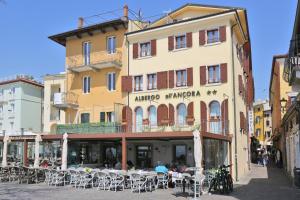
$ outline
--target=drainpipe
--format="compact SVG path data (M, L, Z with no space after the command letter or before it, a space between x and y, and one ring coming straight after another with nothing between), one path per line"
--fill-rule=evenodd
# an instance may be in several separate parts
M129 58L130 58L129 55L129 51L130 53L129 48L129 42L127 34L126 36L127 50L127 73L128 77L130 73L129 72L129 65L130 63ZM127 106L129 106L129 97L130 93L128 91L127 98Z
M238 24L235 24L231 26L231 49L232 69L233 79L232 83L233 93L233 98L234 116L234 132L235 152L234 150L235 169L236 181L238 181L238 168L237 151L237 129L236 110L236 97L235 80L234 57L234 52L233 35L233 28Z

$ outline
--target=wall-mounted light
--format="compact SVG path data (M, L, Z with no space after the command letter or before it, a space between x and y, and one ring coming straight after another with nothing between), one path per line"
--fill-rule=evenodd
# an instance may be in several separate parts
M190 151L192 151L192 148L190 147L187 149Z
M287 104L287 100L284 98L283 97L280 101L281 107L281 111L284 112L286 108Z

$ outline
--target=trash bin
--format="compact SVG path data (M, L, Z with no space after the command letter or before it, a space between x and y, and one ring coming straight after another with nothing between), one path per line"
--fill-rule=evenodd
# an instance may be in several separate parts
M294 168L294 183L296 187L300 188L300 168Z

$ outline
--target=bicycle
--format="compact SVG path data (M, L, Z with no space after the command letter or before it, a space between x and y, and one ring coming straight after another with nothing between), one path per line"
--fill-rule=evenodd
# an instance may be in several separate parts
M214 178L212 180L208 191L211 192L212 188L214 191L218 191L222 194L226 193L227 194L228 194L233 191L233 182L232 177L228 170L227 169L232 165L224 166L226 165L221 165L223 166L220 166L216 173Z

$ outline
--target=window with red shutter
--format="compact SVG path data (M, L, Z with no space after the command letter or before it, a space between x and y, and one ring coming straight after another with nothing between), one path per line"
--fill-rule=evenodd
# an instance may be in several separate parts
M186 34L187 40L187 45L185 45L189 48L192 47L192 32L190 32Z
M157 109L157 121L159 126L164 126L169 124L168 117L169 113L168 112L168 107L164 104L160 104Z
M121 81L121 88L122 92L132 92L132 76L122 76Z
M169 88L174 88L174 70L170 70L169 73Z
M207 108L205 102L201 101L200 104L201 121L201 130L202 132L206 132L207 128L207 123L208 125L207 120Z
M122 121L124 124L123 123L122 127L125 132L130 132L132 129L131 130L132 126L131 128L132 124L132 109L128 106L124 106L122 109Z
M162 71L164 72L158 72L157 75L157 89L167 89L168 87L168 72L166 71Z
M206 83L206 66L200 66L200 85L205 85Z
M246 128L244 126L244 116L243 112L240 112L240 128L242 129Z
M156 40L154 39L155 40L151 40L151 56L155 56L156 54Z
M239 94L242 95L243 91L243 83L242 76L240 75L238 76L239 86Z
M133 46L133 59L139 58L138 57L138 43L134 43Z
M222 63L221 66L221 83L226 83L227 81L227 63Z
M193 68L187 68L187 86L193 86Z
M190 102L187 107L187 117L186 121L188 125L193 125L194 123L194 119L195 121L194 116L194 103L192 102Z
M223 101L221 105L221 109L222 123L222 129L223 133L227 134L229 130L228 127L229 123L228 118L228 99L227 99L223 100Z
M174 106L171 104L169 104L169 125L172 126L175 124L175 117L174 119L175 111Z
M222 26L220 27L219 27L220 41L221 42L225 42L226 40L226 26Z
M206 44L206 31L204 30L200 30L199 33L199 45L201 45L201 46Z
M168 50L171 51L174 49L174 36L169 36L168 39Z

